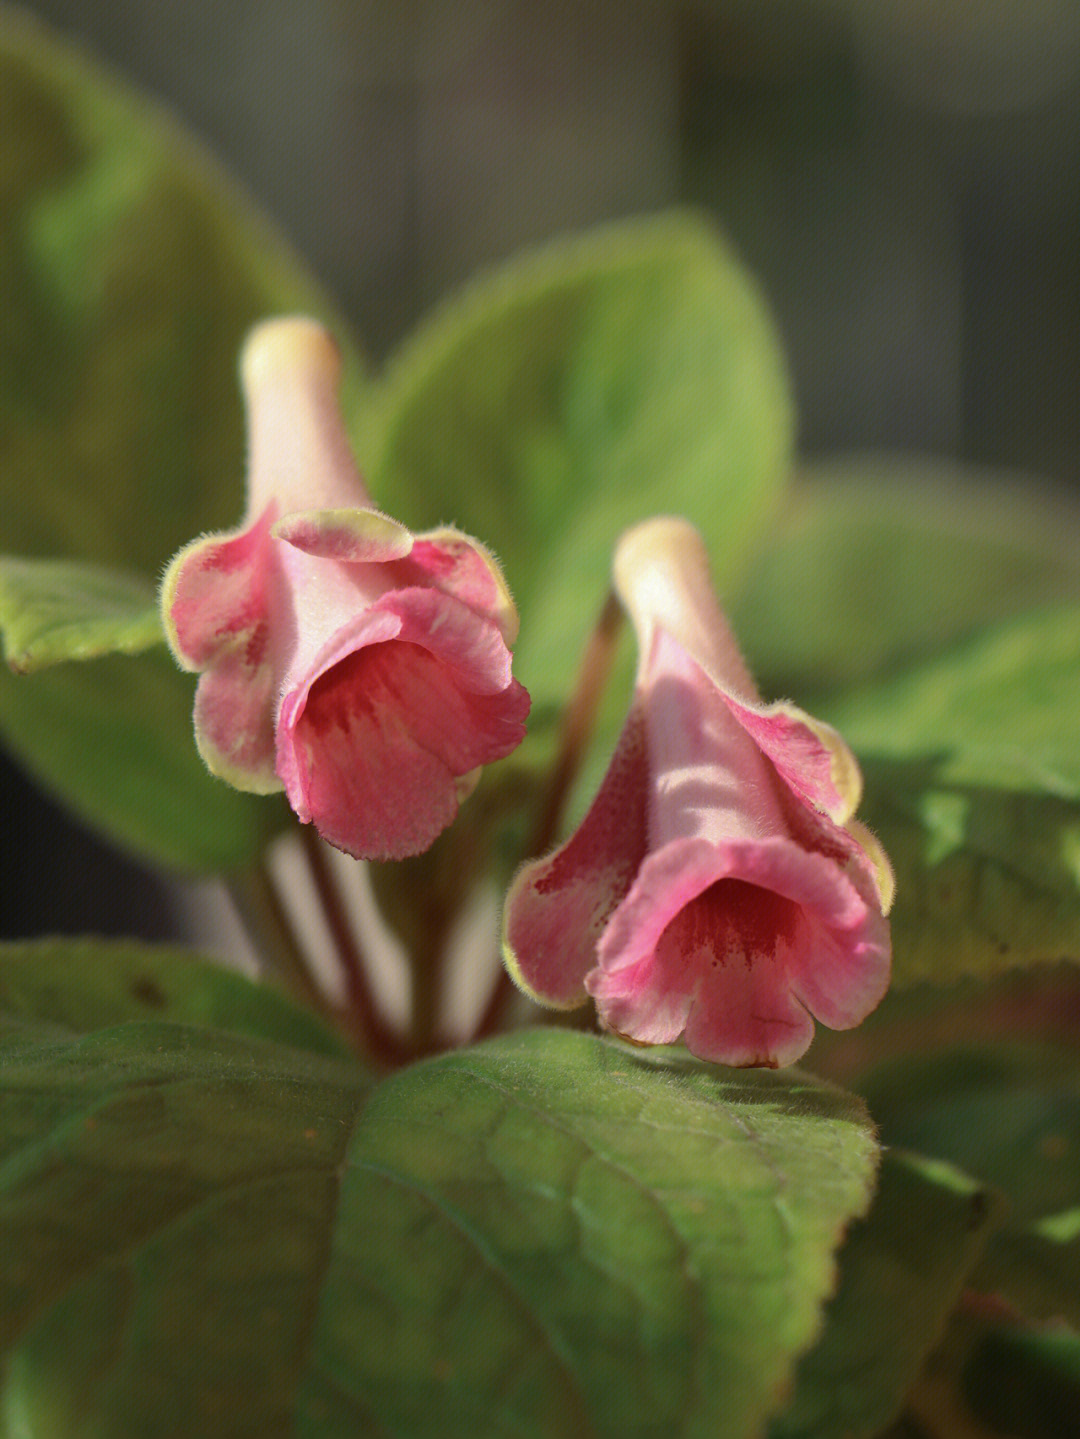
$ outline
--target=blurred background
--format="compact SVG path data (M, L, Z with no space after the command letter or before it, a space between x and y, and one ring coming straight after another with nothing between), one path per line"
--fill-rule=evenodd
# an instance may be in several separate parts
M1018 470L1075 486L1080 445L1080 8L1071 0L464 0L239 0L168 5L146 0L36 0L26 7L172 109L241 179L334 295L377 362L448 287L526 244L603 220L690 202L714 213L767 293L791 362L804 462L865 450L937 455L966 467ZM179 923L171 891L85 834L5 760L0 767L0 803L21 815L19 853L5 855L4 931L172 934ZM65 845L63 894L37 892L34 879Z

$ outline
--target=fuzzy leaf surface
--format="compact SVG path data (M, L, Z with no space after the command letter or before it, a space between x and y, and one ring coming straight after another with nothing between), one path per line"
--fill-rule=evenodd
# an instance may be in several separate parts
M354 1065L268 1039L154 1019L79 1033L23 1004L9 1019L0 1106L0 1236L12 1262L0 1269L0 1327L6 1359L1 1414L20 1436L174 1434L178 1411L198 1434L415 1435L679 1435L750 1439L776 1407L796 1355L812 1342L833 1277L833 1252L848 1221L867 1208L877 1151L860 1102L797 1073L719 1073L669 1053L642 1055L579 1033L534 1030L419 1065L370 1088Z
M147 581L102 567L61 560L30 560L0 555L0 628L5 658L12 669L23 674L70 659L83 660L117 652L133 654L165 642L154 589Z

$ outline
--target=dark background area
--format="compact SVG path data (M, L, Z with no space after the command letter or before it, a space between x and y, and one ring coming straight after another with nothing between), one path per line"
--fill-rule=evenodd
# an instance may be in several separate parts
M966 466L1004 468L1075 485L1080 434L1080 7L1067 0L739 0L628 3L624 0L428 0L241 0L164 5L151 0L39 0L27 7L171 108L234 171L317 271L378 361L446 288L525 244L614 217L693 202L715 214L768 294L792 364L803 460L867 450L943 455ZM174 933L181 922L169 890L81 832L7 764L0 771L6 829L4 932Z

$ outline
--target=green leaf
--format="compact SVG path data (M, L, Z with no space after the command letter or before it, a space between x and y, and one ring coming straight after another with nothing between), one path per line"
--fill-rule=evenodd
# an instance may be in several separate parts
M861 1085L886 1144L913 1147L956 1164L1007 1194L1011 1205L1008 1222L992 1238L971 1283L977 1287L1000 1293L1033 1318L1064 1315L1080 1323L1080 1071L1073 1045L999 1044L994 1047L956 1047L893 1061L863 1077Z
M0 1228L9 1262L0 1268L0 1321L8 1347L1 1413L18 1434L173 1434L178 1412L197 1434L439 1435L678 1436L743 1439L759 1432L799 1351L811 1341L833 1276L832 1251L846 1223L866 1206L876 1151L859 1102L796 1073L718 1072L671 1053L640 1054L578 1033L530 1031L401 1072L366 1094L353 1070L306 1052L177 1025L137 1024L69 1038L50 1023L10 1052L3 1069Z
M880 837L897 870L897 902L894 914L894 976L899 983L930 977L946 982L968 973L987 975L1007 967L1062 958L1080 958L1080 739L1064 718L1080 707L1080 606L1039 611L985 631L935 658L827 709L822 716L838 726L863 760L867 794L861 814Z
M734 626L769 697L786 693L838 727L861 758L867 783L862 815L880 837L897 870L897 901L893 916L895 980L902 985L926 977L948 983L967 972L987 976L1009 967L1080 954L1080 743L1062 718L1080 705L1080 519L1075 506L1030 486L975 478L942 463L866 460L821 467L797 488L765 555L734 605Z
M915 457L865 456L811 466L799 478L766 547L732 601L732 623L764 691L771 696L790 694L811 707L822 694L841 691L857 704L859 682L896 672L985 626L1037 606L1080 595L1080 516L1074 503L1029 480L1014 480Z
M832 1284L831 1250L845 1221L866 1206L874 1149L856 1102L793 1073L717 1072L677 1054L635 1052L578 1033L533 1030L400 1074L373 1093L350 1151L340 1210L342 1227L314 1340L324 1365L306 1388L308 1410L359 1420L366 1403L389 1431L416 1434L684 1435L750 1436L773 1407L791 1361L816 1330L818 1302Z
M5 300L0 342L0 550L118 568L153 587L171 553L199 532L236 523L243 507L244 437L235 359L249 325L273 312L303 310L324 317L346 339L324 296L242 193L225 181L214 162L151 105L131 94L35 23L5 8L0 13L0 280ZM190 726L192 681L152 655L20 680L0 675L0 732L30 771L112 839L153 859L186 868L237 866L251 859L283 821L284 808L237 794L207 774L195 755ZM160 775L144 788L124 772L129 749L137 772ZM88 744L94 733L112 737L100 752Z
M1048 1215L1025 1228L1011 1227L999 1235L980 1277L984 1285L1006 1296L1026 1315L1035 1319L1055 1320L1063 1318L1080 1327L1080 1205L1058 1214Z
M447 519L482 538L501 557L524 619L515 668L534 696L536 718L565 698L569 675L606 594L612 545L621 529L654 513L683 512L703 529L720 582L729 583L764 536L787 478L792 437L791 403L778 345L758 292L711 226L691 215L676 214L618 224L520 258L476 282L437 312L399 353L377 398L365 447L374 488L383 503L417 529Z
M1077 1417L1080 1412L1080 1335L1063 1328L1002 1327L988 1334L976 1344L964 1368L963 1383L965 1395L976 1418L1017 1439L1073 1439L1077 1431Z
M876 1010L855 1029L841 1032L818 1026L807 1061L815 1073L859 1092L863 1075L887 1061L915 1053L926 1055L963 1046L979 1046L1022 1041L1070 1046L1080 1023L1080 967L1065 963L1007 971L989 981L968 977L946 987L931 981L890 990Z
M15 1039L24 1027L54 1026L71 1034L85 1034L133 1021L156 1020L223 1030L236 1035L268 1040L332 1057L349 1058L349 1050L313 1016L272 989L178 947L149 945L135 941L49 939L0 945L0 1016L12 1027L9 1038Z
M278 795L266 798L238 793L208 774L194 746L191 715L194 687L191 676L179 674L170 656L162 651L131 658L112 656L27 677L17 677L0 670L0 727L8 739L18 734L17 751L33 773L86 821L129 850L177 870L206 871L235 869L256 858L273 836L289 822L289 811Z
M827 1306L824 1333L816 1346L799 1362L792 1404L770 1428L771 1439L870 1439L898 1414L908 1390L942 1330L964 1282L983 1247L995 1207L984 1189L950 1166L892 1149L884 1154L878 1188L870 1213L853 1227L839 1256L840 1278L837 1292Z
M310 1319L335 1204L343 1147L362 1095L348 1068L312 1054L207 1030L148 1022L67 1040L51 1028L5 1055L0 1115L0 1226L6 1259L0 1279L0 1340L7 1358L0 1412L9 1432L28 1435L174 1434L179 1413L188 1432L205 1435L281 1433Z
M28 560L0 555L0 626L6 659L12 669L22 674L69 659L85 660L116 652L134 654L163 642L164 637L154 590L147 581L94 565L58 560Z
M1042 794L1073 802L1080 798L1080 740L1062 720L1080 702L1080 604L1036 611L988 629L937 656L834 706L833 714L860 750L891 759L939 758L934 777L955 786L982 786L1028 794Z

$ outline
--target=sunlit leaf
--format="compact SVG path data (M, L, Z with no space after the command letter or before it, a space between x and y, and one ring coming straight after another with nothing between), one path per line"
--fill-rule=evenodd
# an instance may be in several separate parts
M812 1341L833 1277L832 1253L848 1221L867 1207L876 1147L859 1102L795 1073L712 1071L680 1055L637 1053L578 1033L531 1031L403 1071L369 1091L354 1067L283 1043L185 1023L127 1022L89 1034L66 1026L60 1009L34 1015L35 1003L9 1014L0 1104L0 1236L9 1259L0 1270L0 1324L7 1360L0 1412L15 1433L174 1434L178 1412L193 1434L431 1435L682 1436L751 1439L777 1404L795 1356Z

